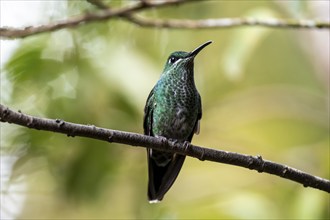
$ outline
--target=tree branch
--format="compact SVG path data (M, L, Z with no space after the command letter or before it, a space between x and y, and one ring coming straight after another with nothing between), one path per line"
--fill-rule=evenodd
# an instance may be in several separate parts
M65 28L74 28L79 26L85 24L93 22L106 20L111 18L120 17L131 13L149 9L156 7L158 8L161 7L188 2L190 2L186 0L168 0L164 1L151 1L153 2L145 1L141 1L131 6L127 6L117 9L111 9L109 8L92 13L87 13L83 15L78 16L69 18L66 20L56 22L44 25L36 26L30 26L23 28L9 28L11 27L4 28L0 28L0 37L4 39L9 39L22 38L41 33L49 32Z
M128 20L143 27L163 28L180 29L207 29L224 28L228 28L242 26L260 26L272 28L294 28L323 29L330 29L330 23L325 21L305 20L283 19L278 19L270 18L266 19L246 18L230 18L208 19L195 20L181 19L171 19L167 20L155 19L149 19L131 15L124 17Z
M274 28L296 28L319 29L330 29L330 22L326 21L306 20L282 19L268 18L270 19L242 18L226 18L212 19L190 20L182 19L184 20L172 19L167 20L155 19L149 19L135 16L134 13L152 8L156 8L189 2L193 2L195 1L179 0L153 1L140 1L136 4L132 6L127 6L116 9L111 9L100 0L86 0L89 2L99 8L100 10L93 13L89 13L75 17L68 18L67 20L60 21L44 25L36 26L31 26L23 28L18 28L4 27L0 28L0 37L4 39L11 39L28 37L29 36L54 31L65 28L75 28L81 25L93 22L101 21L114 18L123 18L135 24L145 27L161 28L182 29L200 29L225 28L243 26L260 26Z
M66 134L72 137L76 136L87 137L104 141L156 149L189 156L203 161L206 160L221 163L229 164L271 174L294 181L301 184L305 187L311 187L330 193L330 181L281 164L276 163L271 161L265 160L260 156L253 156L202 147L190 144L185 144L135 133L113 130L97 127L93 125L84 125L67 122L60 119L48 119L36 117L24 114L20 111L16 112L3 105L0 104L0 121L5 122L12 123L33 129L49 131Z

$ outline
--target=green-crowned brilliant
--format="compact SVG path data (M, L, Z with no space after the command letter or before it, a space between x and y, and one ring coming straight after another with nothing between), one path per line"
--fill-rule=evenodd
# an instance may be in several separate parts
M200 95L196 88L194 80L194 58L201 50L213 41L208 41L191 52L185 52L181 51L173 52L169 57L160 78L150 93L148 97L144 111L144 132L146 135L169 139L184 143L191 142L194 133L199 134L199 122L202 116L202 108ZM161 201L176 179L185 160L185 156L183 155L156 150L149 148L147 149L149 181L148 184L148 198L151 203Z

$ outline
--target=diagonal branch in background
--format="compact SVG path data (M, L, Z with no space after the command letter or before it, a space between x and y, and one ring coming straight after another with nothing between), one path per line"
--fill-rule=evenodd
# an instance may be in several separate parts
M195 2L197 1L177 0L151 1L141 1L133 5L115 9L111 9L99 0L89 0L87 1L99 8L99 11L69 18L65 20L43 25L33 27L17 28L4 27L0 28L0 37L4 39L11 39L28 37L28 36L59 30L65 28L75 28L81 25L93 22L102 21L114 18L123 18L131 22L139 25L143 27L163 28L198 29L223 28L242 26L259 26L277 28L296 28L319 29L330 29L330 21L303 20L285 19L274 19L236 18L202 19L204 20L179 20L175 19L165 20L149 18L150 19L135 16L135 13L152 8L159 8L159 7L175 5L191 2Z
M273 28L294 28L325 29L330 29L330 22L323 21L309 20L280 19L270 18L261 19L253 18L230 18L208 19L195 20L181 19L171 19L167 20L155 19L149 19L131 15L123 17L131 22L144 27L162 28L181 29L205 29L228 28L242 26L259 26Z
M128 14L124 14L121 18L125 18L129 21L138 25L142 27L157 28L185 29L206 29L225 28L241 26L260 26L274 28L320 28L318 29L326 28L330 28L330 22L313 20L308 20L282 19L266 18L262 19L250 18L230 18L208 19L195 20L183 19L171 19L167 20L157 19L150 19L137 16L130 13ZM109 9L109 7L100 0L86 0L95 6L100 9Z
M87 137L104 141L156 149L189 156L202 160L206 160L221 163L229 164L271 174L294 181L298 183L302 184L306 187L311 187L330 193L330 181L301 171L287 166L270 161L265 160L260 156L253 156L202 147L186 143L182 144L164 139L144 135L135 133L100 128L93 125L84 125L67 122L59 119L48 119L31 116L20 112L16 112L3 105L0 104L0 121L5 122L12 123L33 129L49 131L66 134L73 137L76 136Z
M153 2L146 1L142 1L135 4L131 6L127 6L117 9L109 9L100 10L94 13L87 13L83 15L78 16L69 18L66 20L56 22L44 25L36 26L31 26L23 28L0 28L0 37L4 39L9 39L22 38L41 33L44 33L62 29L65 28L74 28L84 24L93 22L106 20L111 18L120 17L126 14L131 14L131 13L149 9L158 7L156 8L172 5L174 5L186 2L191 2L193 1L181 0L167 0L165 1L151 1Z

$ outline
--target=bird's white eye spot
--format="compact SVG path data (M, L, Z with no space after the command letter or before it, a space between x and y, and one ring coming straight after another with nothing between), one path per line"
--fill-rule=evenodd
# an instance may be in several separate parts
M172 64L174 63L179 59L176 57L172 56L173 57L170 57L168 62L170 63L168 64Z

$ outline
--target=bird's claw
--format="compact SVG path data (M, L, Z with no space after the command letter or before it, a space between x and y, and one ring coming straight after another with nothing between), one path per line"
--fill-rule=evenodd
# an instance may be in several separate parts
M159 140L160 138L160 141L164 144L165 144L169 141L168 140L166 137L160 136L156 136Z
M188 141L184 141L183 146L186 152L187 150L188 152L188 150L190 146L190 142Z
M179 141L177 139L173 139L169 138L168 141L174 145L176 145Z

